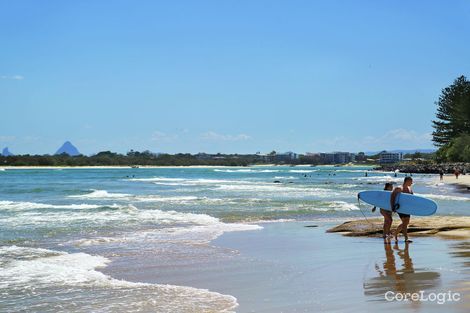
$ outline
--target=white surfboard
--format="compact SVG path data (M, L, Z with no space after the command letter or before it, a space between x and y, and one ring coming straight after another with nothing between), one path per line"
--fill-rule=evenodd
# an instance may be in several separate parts
M421 216L428 216L434 214L437 210L438 207L435 201L419 196L405 193L399 193L397 195L395 203L398 204L398 209L395 211L398 213ZM391 211L390 201L391 191L363 191L358 194L358 198L363 201L367 203L386 210Z

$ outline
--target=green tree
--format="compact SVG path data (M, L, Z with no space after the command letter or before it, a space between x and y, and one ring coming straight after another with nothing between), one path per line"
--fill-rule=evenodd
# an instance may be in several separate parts
M453 83L453 84L443 89L438 101L436 103L437 107L436 120L432 121L434 130L432 134L434 143L438 146L442 147L451 143L452 140L463 134L470 134L470 81L467 80L465 76L459 76Z
M438 158L444 160L459 162L470 162L470 134L465 134L453 139L449 144L441 148L438 153Z

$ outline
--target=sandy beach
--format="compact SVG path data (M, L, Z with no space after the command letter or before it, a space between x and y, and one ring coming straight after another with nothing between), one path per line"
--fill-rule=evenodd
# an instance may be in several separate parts
M432 237L422 238L411 244L384 245L380 238L346 237L325 232L338 222L288 222L262 224L263 230L227 233L210 243L210 249L218 250L217 257L209 259L201 257L197 264L183 259L173 266L160 265L162 256L148 250L147 259L135 258L130 255L115 256L110 266L104 272L116 278L131 281L185 285L211 290L235 296L239 305L236 312L357 312L381 311L396 312L468 312L470 289L465 281L470 278L468 241L444 240ZM417 292L421 290L427 293L441 293L450 291L461 292L461 301L441 304L427 301L404 302L387 300L383 297L387 291L398 292Z
M467 187L470 191L470 175L459 175L458 179L456 179L455 175L447 174L449 175L444 175L443 180L444 183L449 184L455 185L464 189L467 189Z

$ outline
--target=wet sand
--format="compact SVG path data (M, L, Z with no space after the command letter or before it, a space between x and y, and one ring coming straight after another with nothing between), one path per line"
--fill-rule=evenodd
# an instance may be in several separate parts
M444 175L442 183L443 182L447 184L455 185L462 188L459 188L466 191L470 191L470 175L459 175L458 179L456 179L455 175L454 175L446 174L448 175Z
M421 217L416 217L412 216L408 229L408 233L410 237L438 236L442 238L455 239L470 239L470 216L443 216ZM346 236L357 236L382 237L383 231L383 218L374 218L370 219L361 219L345 222L328 230L328 232L336 233L340 233ZM391 230L394 230L400 224L400 220L395 214Z
M115 278L133 281L188 286L207 289L236 297L238 303L237 312L363 312L373 311L408 312L469 312L470 290L468 283L470 276L470 240L443 240L432 237L423 237L408 245L401 241L396 245L384 245L381 238L359 237L348 237L325 232L339 222L286 222L263 224L263 230L226 233L202 248L198 259L181 257L169 261L162 253L152 252L151 247L139 248L138 252L109 254L113 262L103 271ZM387 302L383 296L387 291L406 293L420 292L431 293L461 292L461 301L441 304L429 301Z

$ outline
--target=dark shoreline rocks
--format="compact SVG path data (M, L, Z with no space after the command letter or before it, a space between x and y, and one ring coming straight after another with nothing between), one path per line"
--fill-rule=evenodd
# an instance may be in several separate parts
M393 171L398 170L403 173L411 173L434 174L438 174L442 170L446 174L452 174L456 168L462 173L470 173L470 163L432 163L428 164L410 163L396 163L394 164L384 164L374 168L374 170L389 171Z

